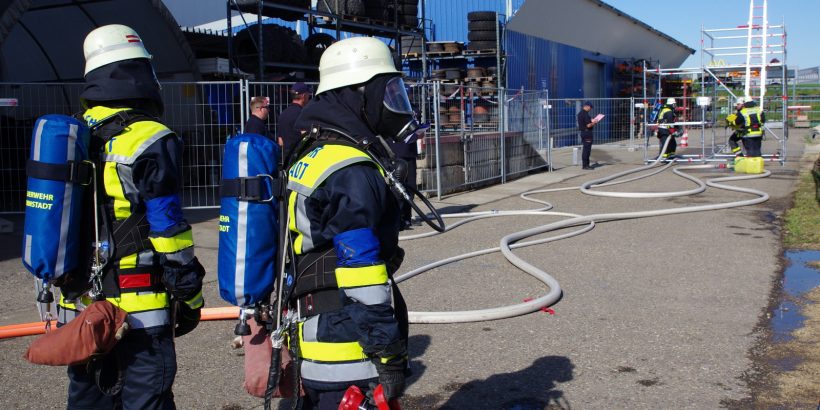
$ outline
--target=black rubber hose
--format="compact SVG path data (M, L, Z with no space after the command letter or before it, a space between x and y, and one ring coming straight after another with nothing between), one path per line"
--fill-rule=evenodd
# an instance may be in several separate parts
M264 396L264 410L270 410L274 391L278 388L279 381L281 353L281 347L277 348L273 347L267 384Z
M423 211L420 208L414 201L407 201L410 205L424 222L433 229L441 233L445 232L445 224L442 217L426 197L419 192L416 188L410 185L408 185L404 188L422 201L436 220L437 224Z

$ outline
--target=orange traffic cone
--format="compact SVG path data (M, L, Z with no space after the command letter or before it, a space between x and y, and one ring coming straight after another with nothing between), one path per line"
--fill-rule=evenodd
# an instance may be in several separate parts
M682 135L680 143L680 147L688 147L688 132L684 131L683 135Z

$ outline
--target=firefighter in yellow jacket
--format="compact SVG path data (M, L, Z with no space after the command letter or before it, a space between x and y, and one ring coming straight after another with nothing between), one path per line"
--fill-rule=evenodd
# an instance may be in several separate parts
M101 241L109 246L102 278L102 297L128 312L128 322L131 329L106 358L103 367L91 372L83 366L69 366L68 409L110 408L141 409L174 409L172 386L176 372L176 360L173 337L188 333L197 326L204 301L201 292L204 269L194 255L192 231L182 214L180 200L181 180L180 175L181 141L172 131L156 119L164 109L157 80L147 52L138 34L124 25L107 25L91 31L84 40L85 68L85 87L81 97L85 110L83 117L92 130L91 152L99 155L98 165L101 169L97 195L102 205L99 214L107 221ZM58 325L72 320L91 300L87 293L64 291L58 305Z
M372 382L381 384L388 399L400 397L404 391L407 366L407 310L400 293L390 278L404 255L398 245L400 214L398 198L384 178L388 174L389 141L403 141L418 129L402 78L386 45L377 39L357 37L339 41L328 48L320 60L320 81L315 98L302 110L296 126L309 132L294 152L289 171L289 227L292 232L298 275L290 303L300 315L297 338L301 377L307 396L304 403L307 408L336 409L347 388L353 384L366 390Z

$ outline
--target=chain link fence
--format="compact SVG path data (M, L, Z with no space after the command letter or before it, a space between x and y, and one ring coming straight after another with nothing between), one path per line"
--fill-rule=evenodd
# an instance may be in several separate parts
M594 144L609 144L648 150L651 143L657 144L651 124L647 126L642 101L632 98L606 99L550 99L547 91L540 91L477 87L455 81L441 82L408 84L408 94L422 122L430 125L425 135L418 141L417 174L416 182L421 191L437 196L502 182L531 173L577 165L580 141L577 124L577 115L586 100L593 104L592 116L602 114L605 118L594 128ZM162 87L165 111L161 119L185 142L182 161L183 201L186 208L219 207L219 186L224 145L228 139L242 131L249 114L249 100L255 96L268 96L272 105L268 122L272 134L278 134L278 114L290 104L290 83L233 81L227 82L164 83ZM51 113L73 114L81 112L80 96L83 84L0 84L0 213L18 213L23 211L25 188L25 162L28 157L33 123L38 117ZM725 98L712 100L708 106L697 106L695 98L677 98L680 122L703 123L684 127L698 137L708 134L713 152L718 152L728 136L721 122L733 109L733 103ZM789 119L793 121L805 119L814 126L820 119L820 97L789 99L789 105L808 107L799 112L789 110ZM766 103L769 123L783 119L782 101L776 98Z

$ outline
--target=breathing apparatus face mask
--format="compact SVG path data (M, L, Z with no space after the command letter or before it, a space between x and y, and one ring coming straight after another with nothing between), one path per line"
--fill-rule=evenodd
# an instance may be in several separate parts
M414 134L419 127L407 94L405 85L401 77L393 77L388 80L385 86L383 101L379 120L376 126L376 131L383 137L398 142L402 142Z

